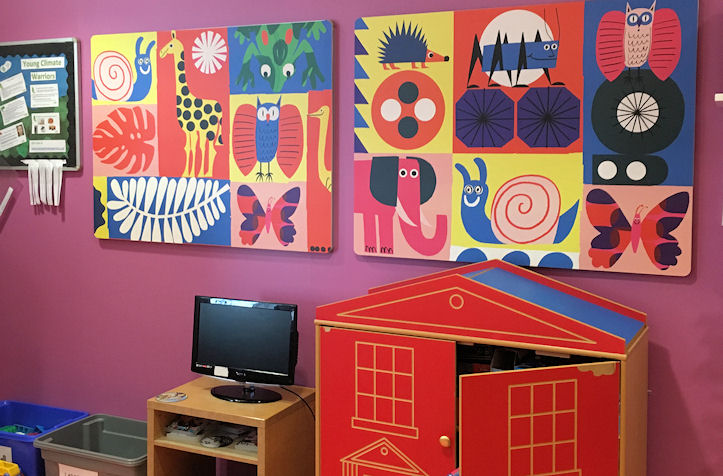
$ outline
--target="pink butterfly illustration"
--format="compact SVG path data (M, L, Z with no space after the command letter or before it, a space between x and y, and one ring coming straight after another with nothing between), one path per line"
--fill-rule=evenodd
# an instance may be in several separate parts
M679 226L688 210L689 192L679 192L664 199L642 218L641 214L646 207L640 204L636 209L632 224L627 220L620 207L608 193L601 189L593 189L588 194L586 200L586 208L589 220L599 233L592 241L588 253L595 267L610 268L616 263L630 243L633 253L637 252L638 246L641 241L651 262L661 271L677 264L677 257L682 253L677 239L670 234Z
M294 187L285 192L277 201L270 197L265 209L250 186L244 184L239 187L237 193L237 203L244 218L241 224L239 233L243 244L254 245L262 232L270 232L272 228L277 239L283 246L287 246L294 241L294 236L296 232L294 224L290 219L298 207L300 196L300 187Z

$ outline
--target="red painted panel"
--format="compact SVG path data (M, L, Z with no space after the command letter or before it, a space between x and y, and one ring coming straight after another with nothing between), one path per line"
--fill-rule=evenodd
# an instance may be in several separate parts
M421 282L433 280L452 275L461 275L478 272L493 268L499 268L539 283L610 310L646 323L646 314L596 295L545 276L527 269L499 260L491 260L480 263L475 263L402 281L380 286L368 289L370 294L402 287Z
M377 326L421 332L430 332L451 336L463 336L515 343L522 343L621 354L625 354L625 343L623 339L582 323L458 275L451 275L428 281L424 281L401 288L395 288L323 306L317 307L317 319L353 324Z
M432 475L447 474L455 465L456 447L455 443L455 342L322 327L319 342L320 362L319 373L320 475L350 475L363 469L367 474L394 475ZM454 442L450 448L440 447L439 438L445 434Z
M519 476L582 474L586 476L605 476L618 475L618 432L619 362L603 362L576 366L568 366L461 376L460 385L461 412L460 445L460 458L462 474L493 476Z
M378 286L369 289L368 293L374 293L402 287L421 282L452 275L460 275L475 271L479 271L496 267L502 263L505 263L500 260L491 260L486 262L474 263L422 276L401 281Z

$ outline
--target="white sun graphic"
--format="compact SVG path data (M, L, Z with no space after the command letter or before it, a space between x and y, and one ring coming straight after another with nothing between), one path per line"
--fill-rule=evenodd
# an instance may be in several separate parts
M225 42L221 35L212 31L204 31L194 41L192 49L192 58L196 67L204 74L213 74L220 69L227 56L227 47Z

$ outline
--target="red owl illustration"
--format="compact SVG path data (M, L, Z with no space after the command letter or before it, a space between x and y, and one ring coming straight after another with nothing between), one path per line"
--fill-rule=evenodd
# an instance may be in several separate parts
M616 79L625 68L640 68L647 62L653 73L661 80L666 80L678 64L681 50L681 27L679 19L674 10L667 8L655 10L656 1L648 8L632 8L627 3L625 12L617 11L608 12L602 17L597 31L596 52L597 63L604 76L610 81Z

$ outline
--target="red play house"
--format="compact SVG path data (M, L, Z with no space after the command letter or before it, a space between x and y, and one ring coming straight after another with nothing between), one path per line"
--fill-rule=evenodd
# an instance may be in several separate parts
M318 475L367 476L439 476L461 466L462 476L637 476L645 473L647 393L647 328L645 314L502 261L488 261L371 289L366 295L318 307L316 318L317 331Z

